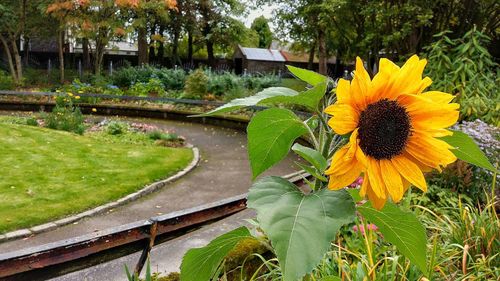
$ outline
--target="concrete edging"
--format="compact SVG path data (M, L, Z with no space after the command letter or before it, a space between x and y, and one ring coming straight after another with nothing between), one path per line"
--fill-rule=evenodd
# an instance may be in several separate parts
M155 182L137 191L119 199L94 208L77 214L54 221L28 228L21 229L3 234L0 235L0 242L26 237L35 234L37 234L51 230L61 226L76 222L83 218L93 216L104 212L140 198L146 195L164 187L168 184L177 180L191 171L197 166L201 158L199 149L188 143L186 147L191 148L193 155L193 160L182 170L164 180Z

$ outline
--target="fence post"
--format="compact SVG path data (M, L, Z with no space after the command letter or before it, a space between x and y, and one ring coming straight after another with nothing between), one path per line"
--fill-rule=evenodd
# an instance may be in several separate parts
M110 61L109 71L109 75L112 76L113 74L113 63L114 62Z
M81 81L83 80L83 76L82 65L82 63L80 59L78 62L78 72L80 80Z

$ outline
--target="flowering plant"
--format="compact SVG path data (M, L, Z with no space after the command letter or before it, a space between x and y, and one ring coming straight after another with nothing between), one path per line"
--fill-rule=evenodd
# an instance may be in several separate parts
M428 275L426 251L426 231L413 213L401 210L397 204L412 184L425 192L427 188L424 173L435 169L439 171L458 158L489 170L496 170L469 136L463 133L447 130L457 122L459 105L451 102L454 97L447 93L425 90L432 82L430 78L421 76L427 62L413 55L401 68L387 59L380 60L380 70L372 79L365 70L362 62L358 57L353 81L341 79L336 83L323 75L288 65L289 71L310 86L301 92L281 87L268 88L252 97L237 99L203 115L220 114L244 107L259 105L269 107L255 114L248 125L248 152L254 179L272 166L281 161L291 150L303 158L304 163L296 163L311 176L306 181L310 192L304 192L292 183L280 177L271 176L258 179L249 190L247 206L257 211L258 226L265 234L279 263L283 280L297 280L312 271L328 250L341 226L352 223L357 210L369 223L362 229L369 229L374 224L385 240L391 243L422 271L423 275ZM209 280L215 276L225 255L242 240L254 237L243 227L219 237L203 248L190 250L185 256L181 268L181 280ZM299 105L313 113L306 116L282 107L283 104ZM311 143L310 148L295 142L301 137ZM354 183L361 184L360 189L344 188Z

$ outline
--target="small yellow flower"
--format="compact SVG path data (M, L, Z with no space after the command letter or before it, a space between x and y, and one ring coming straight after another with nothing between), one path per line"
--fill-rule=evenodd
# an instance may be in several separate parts
M92 112L97 112L97 109L96 108L92 108Z
M81 94L84 92L81 90L79 90L78 93Z
M328 124L337 134L344 135L350 134L349 142L337 151L333 157L330 168L325 172L330 178L328 188L335 190L347 186L363 174L364 178L360 192L360 196L367 196L375 208L381 209L389 197L394 202L399 202L411 184L425 192L428 188L423 173L434 169L439 170L458 159L451 151L452 147L439 138L453 133L445 129L456 123L459 115L457 103L450 103L455 97L447 93L436 91L423 92L432 82L429 77L421 78L427 60L420 60L415 54L401 68L383 57L380 61L380 71L371 79L359 58L357 59L354 79L350 82L341 78L336 89L337 102L325 109L326 114L333 115Z
M75 99L80 99L80 96L76 95L78 96L75 96Z
M68 96L72 97L74 95L70 92L69 91Z
M60 93L61 92L58 88L58 90L56 90L56 93Z

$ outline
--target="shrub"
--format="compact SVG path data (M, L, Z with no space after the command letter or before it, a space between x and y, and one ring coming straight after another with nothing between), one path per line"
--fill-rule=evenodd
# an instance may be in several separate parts
M236 89L242 89L244 85L243 84L241 78L231 73L226 72L222 74L215 74L209 73L208 80L207 91L212 94L219 97L226 95L230 91Z
M177 134L171 133L164 133L160 131L156 130L149 133L148 132L148 137L153 140L167 140L165 141L175 140L179 138Z
M156 78L152 78L147 82L145 83L141 82L134 84L127 92L128 95L139 96L152 96L156 97L160 96L164 96L166 93L160 80Z
M123 88L128 88L137 83L147 83L151 78L159 79L166 90L178 91L183 89L185 85L186 77L184 70L180 69L172 69L162 68L160 69L149 66L143 67L125 67L120 69L115 72L111 78L113 84Z
M461 113L461 119L470 120L474 120L479 118L487 122L498 126L500 123L500 96L497 89L500 84L500 78L497 74L498 64L495 63L491 55L485 47L491 39L474 28L460 38L452 40L446 36L447 32L443 32L436 35L438 40L426 48L428 58L430 63L427 69L427 73L433 80L432 89L444 90L451 93L457 94L457 100L461 105L460 109Z
M39 125L37 119L33 117L30 117L26 119L26 125L33 126L37 126Z
M188 76L186 81L185 92L184 97L194 99L202 99L205 94L207 94L207 90L208 78L204 71L201 69L197 69Z
M78 134L83 134L85 130L84 119L83 115L78 107L74 105L74 96L69 94L67 95L61 95L56 97L56 105L51 113L45 114L42 116L45 122L45 126L49 128L54 129L77 133Z
M106 132L109 134L114 135L120 135L126 133L128 130L128 126L126 123L114 121L110 121L106 128Z
M15 89L15 83L11 76L5 72L0 70L0 90L11 90Z

